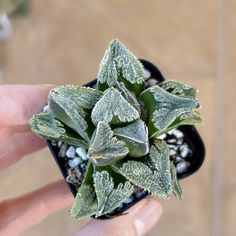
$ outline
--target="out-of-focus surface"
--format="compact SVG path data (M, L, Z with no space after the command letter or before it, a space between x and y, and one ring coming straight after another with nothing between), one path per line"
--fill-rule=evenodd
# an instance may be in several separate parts
M70 0L64 1L48 0L46 5L44 1L32 0L29 15L24 18L13 18L13 35L10 41L4 44L0 44L0 68L4 76L4 83L26 83L83 84L95 78L99 63L107 43L113 38L117 38L139 57L147 59L156 64L167 78L185 81L196 86L199 91L199 98L203 107L201 111L205 121L199 130L206 144L207 153L205 162L200 171L182 182L184 193L184 201L178 202L174 197L170 200L161 201L164 206L164 214L159 224L155 226L148 236L161 235L202 236L215 235L234 235L235 231L234 222L236 215L236 182L235 171L236 161L233 147L235 143L236 117L234 98L236 85L235 70L236 56L234 46L236 39L236 18L235 14L236 4L233 0L205 1L184 0L176 2L168 0L160 1L96 0ZM1 180L0 200L16 196L40 187L56 179L62 178L48 150L44 149L25 158L4 172L0 174ZM75 221L68 216L69 208L49 217L39 224L26 231L23 236L56 236L72 235L84 222Z

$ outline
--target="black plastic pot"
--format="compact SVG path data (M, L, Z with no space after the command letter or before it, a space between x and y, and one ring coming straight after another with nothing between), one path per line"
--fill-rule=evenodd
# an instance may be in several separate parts
M178 128L184 135L184 142L188 145L191 150L191 154L190 154L184 159L188 161L188 167L185 172L177 173L178 179L182 179L187 177L191 175L197 171L201 166L204 160L205 156L205 148L202 139L194 126L182 126ZM58 157L59 149L58 145L52 145L52 141L47 141L48 145L55 160L65 180L67 176L67 169L65 163L66 162L64 158ZM157 67L151 63L145 60L140 59L146 70L150 72L150 77L155 80L159 83L165 80L163 76ZM126 210L148 195L148 193L143 192L140 196L136 198L130 203L125 205L121 208L116 209L113 213L105 215L100 217L100 219L107 219L123 213ZM77 191L74 185L66 182L74 197ZM94 87L96 84L96 80L94 80L85 85L86 86ZM164 140L168 141L168 137Z

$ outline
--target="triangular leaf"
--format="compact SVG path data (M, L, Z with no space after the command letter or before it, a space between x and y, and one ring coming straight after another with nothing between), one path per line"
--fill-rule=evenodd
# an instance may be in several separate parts
M76 196L76 198L73 204L72 208L70 212L71 216L74 217L78 219L82 219L96 214L97 210L97 202L95 193L94 188L88 185L82 185L79 190Z
M108 46L106 50L103 58L99 67L99 71L97 77L98 81L98 85L106 84L110 87L115 86L119 78L123 78L129 83L135 85L139 90L144 84L144 70L142 65L136 57L121 43L117 40L113 40Z
M89 141L89 137L87 133L88 125L85 119L86 113L85 109L91 109L96 103L99 99L101 97L102 93L94 89L82 87L66 86L62 86L51 90L49 97L49 106L52 111L56 117L68 126L73 129L77 132L87 141Z
M172 185L170 169L169 153L167 144L163 141L156 141L155 145L151 147L150 152L149 158L147 158L146 164L136 161L129 161L123 164L123 166L119 169L119 173L123 175L135 185L136 185L156 196L164 198L168 198L172 190Z
M114 135L114 133L106 122L99 122L95 131L94 132L90 146L88 152L89 157L94 164L100 166L107 165L113 162L122 158L128 154L129 150L123 141L117 139Z
M113 179L108 175L110 174L106 171L100 171L102 172L97 172L93 174L94 182L94 186L96 194L97 200L97 210L96 215L97 217L111 212L121 204L127 198L133 193L134 189L130 182L126 181L125 184L120 183L117 187L118 188L114 188L114 184Z
M117 83L116 87L121 93L128 103L129 102L139 113L140 115L141 113L141 108L140 104L137 99L134 93L130 91L126 88L124 83L122 82L118 82L120 83Z
M182 200L183 198L183 193L181 187L177 178L177 175L176 168L173 163L170 163L171 177L172 178L173 192L178 200Z
M144 102L148 112L149 120L148 126L149 128L149 132L151 137L157 132L168 128L178 117L187 112L191 112L199 106L199 102L196 99L179 96L170 93L164 90L157 85L149 88L140 94L140 99Z
M124 141L129 149L129 155L133 157L138 157L146 155L149 151L149 146L148 131L147 127L143 121L140 119L125 127L119 128L114 129L114 132L117 137Z
M196 89L192 86L188 84L187 84L172 80L167 80L162 82L158 85L161 87L165 90L173 94L185 97L196 98Z
M139 114L137 110L131 105L127 102L118 90L114 88L108 88L104 93L104 94L96 104L92 111L91 117L93 122L95 125L100 121L104 121L111 124L117 124L130 122L139 118Z
M160 131L157 131L154 135L153 133L152 137L158 137L163 134L180 126L185 125L195 125L200 124L202 123L202 119L199 114L195 111L192 111L184 113L177 118L168 128Z
M55 119L53 115L50 113L42 113L44 112L34 115L29 121L29 123L33 132L42 137L49 140L62 141L72 145L79 146L88 147L87 143L77 137L76 138L76 133L72 135L72 132L68 131L60 121Z

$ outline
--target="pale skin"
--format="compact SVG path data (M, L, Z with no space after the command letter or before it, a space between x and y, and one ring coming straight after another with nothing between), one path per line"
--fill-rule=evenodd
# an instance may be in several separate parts
M45 142L30 131L28 124L28 120L32 115L41 111L47 100L48 91L54 86L50 85L39 85L35 86L29 85L0 85L0 172L21 159L22 157L46 146ZM64 208L72 206L73 198L66 185L63 179L47 185L42 188L13 199L6 200L0 203L0 235L8 235L15 236L20 235L26 229L38 223L51 214ZM155 199L148 197L140 202L130 209L126 215L110 220L103 221L94 219L77 232L76 236L85 236L89 235L104 236L108 235L119 236L140 236L145 234L154 226L161 216L162 211L162 207Z

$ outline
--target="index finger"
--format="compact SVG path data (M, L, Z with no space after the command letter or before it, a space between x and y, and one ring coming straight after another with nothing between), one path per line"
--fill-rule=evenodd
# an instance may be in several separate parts
M28 119L34 114L42 110L43 106L47 103L47 97L50 89L54 87L53 85L1 85L0 88L0 129L11 126L19 125L23 125L28 123Z

